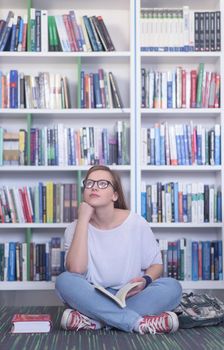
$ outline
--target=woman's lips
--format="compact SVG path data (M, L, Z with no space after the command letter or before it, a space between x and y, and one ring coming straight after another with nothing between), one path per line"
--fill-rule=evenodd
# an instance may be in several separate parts
M97 198L101 197L97 194L93 193L89 195L91 196L89 197L93 198Z

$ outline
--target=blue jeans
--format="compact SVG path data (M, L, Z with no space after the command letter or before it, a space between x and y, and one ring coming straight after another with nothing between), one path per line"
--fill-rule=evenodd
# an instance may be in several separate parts
M65 304L67 304L72 308L93 319L104 323L108 325L122 330L128 332L132 331L136 322L141 316L148 315L157 315L165 311L171 311L179 304L182 293L182 288L180 283L176 280L172 278L160 278L151 283L149 286L134 296L127 298L126 302L127 306L125 308L121 308L112 300L95 289L93 285L89 283L83 275L72 273L66 271L57 277L56 282L56 290L59 296ZM116 293L116 290L108 288L109 292Z

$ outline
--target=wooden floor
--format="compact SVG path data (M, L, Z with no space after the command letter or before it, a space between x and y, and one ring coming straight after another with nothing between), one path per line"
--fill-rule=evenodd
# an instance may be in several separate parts
M0 307L0 350L119 350L198 350L224 350L224 326L207 327L184 330L180 328L176 333L167 335L141 335L134 333L129 333L113 330L108 331L104 330L94 331L67 332L60 328L60 320L64 307L59 306L45 307L42 306L38 307ZM46 334L10 334L11 324L11 320L14 313L50 313L53 321L53 327L51 332Z

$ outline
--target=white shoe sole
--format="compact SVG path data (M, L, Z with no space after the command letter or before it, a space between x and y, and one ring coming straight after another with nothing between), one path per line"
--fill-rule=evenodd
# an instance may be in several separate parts
M61 327L65 330L67 330L67 323L69 316L72 311L75 311L72 309L66 309L63 313L61 320Z
M177 331L179 327L179 323L178 316L177 317L176 313L172 312L167 312L165 313L169 314L172 319L172 329L170 331L171 333Z

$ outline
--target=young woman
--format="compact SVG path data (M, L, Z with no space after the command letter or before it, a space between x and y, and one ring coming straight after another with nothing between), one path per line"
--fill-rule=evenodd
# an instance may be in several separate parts
M79 208L77 220L69 225L65 232L65 261L66 271L59 276L56 281L56 289L61 299L71 308L64 311L60 325L66 330L97 329L107 326L114 327L127 332L135 331L141 333L168 333L178 330L178 319L175 313L171 311L179 304L182 292L181 285L177 280L170 278L160 278L163 270L160 250L149 225L144 218L128 210L126 205L120 180L117 174L105 166L94 166L88 170L84 183L84 199ZM126 301L127 306L122 308L109 298L94 288L93 284L100 284L114 294L122 286L131 281L138 281L142 283L129 292Z

